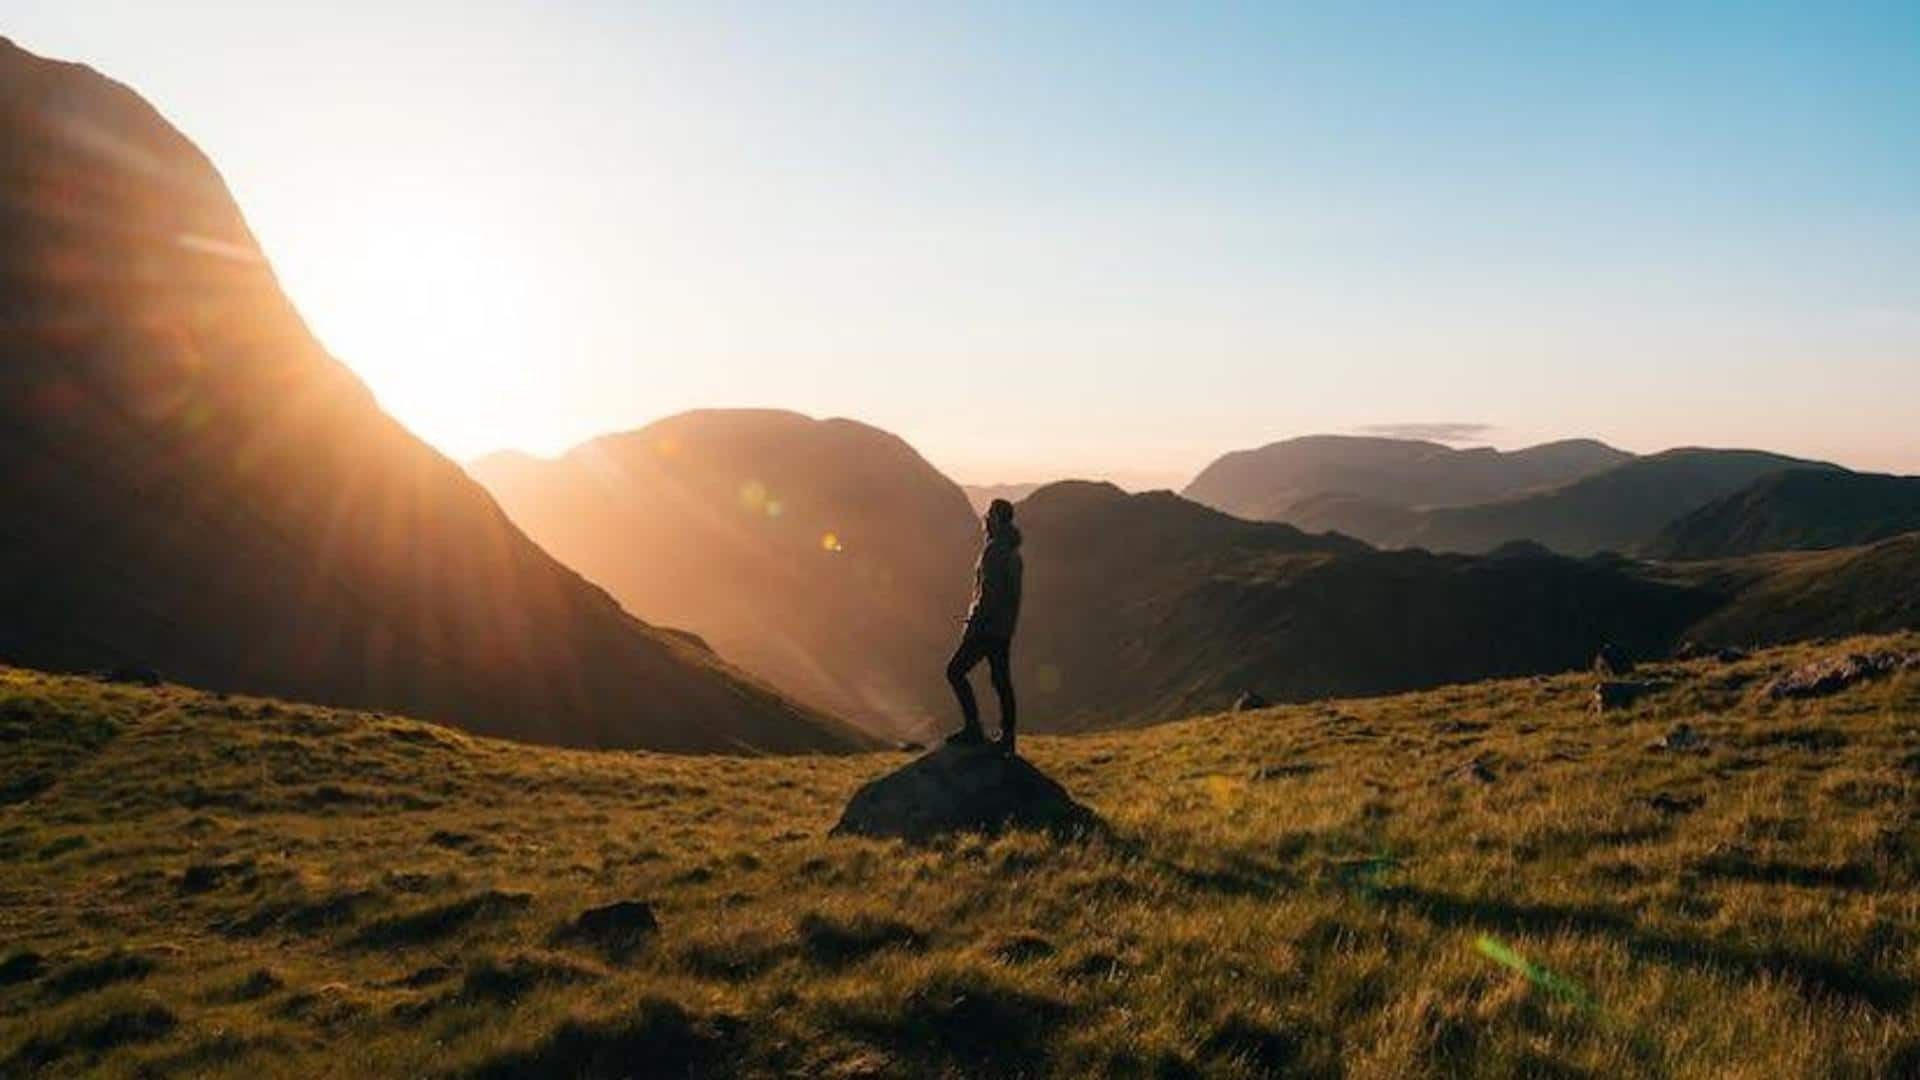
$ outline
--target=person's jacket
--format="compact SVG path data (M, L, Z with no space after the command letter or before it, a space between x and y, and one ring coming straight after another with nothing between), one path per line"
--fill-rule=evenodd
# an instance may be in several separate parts
M966 633L970 636L1012 639L1018 619L1022 592L1023 560L1020 552L1021 536L1017 528L1010 525L990 535L976 565L974 594L967 618Z

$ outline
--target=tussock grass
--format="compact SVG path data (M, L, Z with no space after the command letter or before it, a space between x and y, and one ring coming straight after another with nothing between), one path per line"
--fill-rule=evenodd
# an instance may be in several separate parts
M1920 1063L1920 676L1911 669L1819 701L1770 701L1763 686L1788 665L1863 644L1920 650L1914 637L1775 650L1740 661L1652 665L1654 690L1620 711L1594 715L1588 677L1537 678L1207 717L1136 732L1027 742L1028 754L1111 826L1077 841L1026 833L953 837L922 847L825 836L854 789L908 758L694 758L531 749L386 716L0 670L0 1073L197 1076L545 1075L1746 1076L1914 1075ZM628 900L646 904L658 929L625 908L607 933L582 933L581 915ZM1649 748L1683 722L1705 739L1704 751Z

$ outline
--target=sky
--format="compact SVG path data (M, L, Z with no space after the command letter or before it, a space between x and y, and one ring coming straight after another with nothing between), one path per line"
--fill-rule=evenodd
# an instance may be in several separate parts
M32 51L88 63L141 91L218 164L292 297L320 338L413 430L457 459L507 447L545 454L692 407L771 406L860 419L898 432L959 481L1108 477L1133 487L1178 486L1218 453L1311 432L1417 432L1506 447L1579 434L1643 452L1679 445L1760 446L1868 468L1920 473L1920 4L1039 4L357 2L318 4L0 0L0 31Z

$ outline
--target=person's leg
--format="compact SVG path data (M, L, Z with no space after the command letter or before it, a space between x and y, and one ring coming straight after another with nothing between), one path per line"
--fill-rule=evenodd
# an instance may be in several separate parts
M968 678L969 673L984 655L978 638L968 635L960 643L947 666L946 675L960 706L963 716L963 729L949 737L949 741L977 742L985 739L979 716L977 702Z
M1010 755L1014 752L1017 716L1015 695L1010 672L1010 640L1002 639L993 643L987 652L992 682L998 698L1000 725L1000 745L1003 752Z

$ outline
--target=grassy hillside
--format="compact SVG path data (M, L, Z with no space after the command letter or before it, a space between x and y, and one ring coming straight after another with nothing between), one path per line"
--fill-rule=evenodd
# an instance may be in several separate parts
M1665 559L1711 559L1787 550L1829 549L1861 545L1920 530L1920 477L1796 469L1770 474L1738 492L1715 501L1668 524L1646 551L1653 557Z
M1590 715L1586 678L1532 679L1198 719L1127 734L1030 741L1030 756L1108 820L1102 838L962 837L924 848L824 836L851 791L905 757L742 759L531 749L396 718L0 670L0 1072L284 1076L595 1074L1029 1075L1698 1076L1902 1075L1920 1066L1920 820L1920 673L1911 670L1818 702L1771 702L1760 690L1772 673L1818 654L1805 648L1651 671L1672 685L1624 713ZM651 903L659 931L627 946L562 933L583 911L625 899ZM1645 745L1680 721L1699 728L1705 753L1656 752ZM1874 644L1920 649L1914 636Z
M1784 552L1699 563L1652 564L1642 570L1651 577L1725 596L1727 601L1687 631L1691 639L1718 644L1768 644L1865 633L1884 633L1920 628L1920 533L1913 533L1865 546L1828 551Z

